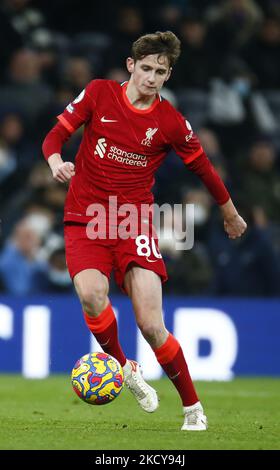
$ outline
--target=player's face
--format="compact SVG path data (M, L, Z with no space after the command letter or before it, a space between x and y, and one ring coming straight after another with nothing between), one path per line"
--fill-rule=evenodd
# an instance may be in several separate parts
M169 77L171 72L168 59L166 56L161 56L157 54L152 54L154 55L149 55L140 60L135 61L131 58L127 59L127 64L128 70L131 74L131 79L133 83L140 95L152 96L159 92L162 87Z

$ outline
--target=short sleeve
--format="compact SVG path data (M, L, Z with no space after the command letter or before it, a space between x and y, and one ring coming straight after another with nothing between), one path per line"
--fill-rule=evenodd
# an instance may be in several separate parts
M203 149L200 143L198 138L192 129L191 125L188 120L183 117L178 111L175 111L175 115L172 121L172 136L171 145L177 154L178 154L185 164L189 164L203 153Z
M63 113L58 116L57 117L67 130L72 133L91 118L95 110L96 106L96 100L97 86L95 86L95 81L91 81L86 87L74 100L74 101L68 104Z

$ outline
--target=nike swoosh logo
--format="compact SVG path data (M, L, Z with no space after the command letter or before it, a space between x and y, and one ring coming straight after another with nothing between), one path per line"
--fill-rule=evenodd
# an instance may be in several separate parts
M99 343L101 347L108 345L109 342L111 338L110 338L104 343Z
M169 379L173 380L179 376L181 372L180 370L178 373L171 377L170 375L169 378Z
M115 120L106 119L104 115L101 119L101 122L109 122L107 123L113 122L117 122L119 121Z
M149 257L146 257L146 260L149 262L156 262L159 260L151 260L147 258Z

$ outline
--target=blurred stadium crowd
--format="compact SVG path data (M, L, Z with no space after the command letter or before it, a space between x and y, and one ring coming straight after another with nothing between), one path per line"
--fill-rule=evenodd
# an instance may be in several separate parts
M280 161L280 0L196 0L110 1L44 0L40 1L18 0L2 0L0 8L0 170L1 201L0 292L16 295L73 291L66 267L63 240L63 207L67 187L54 181L41 153L42 140L66 105L74 99L92 78L108 78L120 81L129 79L124 64L132 42L143 33L169 29L177 33L182 42L182 55L163 94L190 120L207 154L227 185L238 208L248 223L247 233L239 241L230 241L225 235L219 210L198 179L185 169L180 159L171 152L158 172L154 190L156 203L195 203L195 246L189 251L175 251L172 236L160 244L170 277L164 288L165 293L196 295L249 296L275 296L280 294ZM73 160L81 138L81 132L76 133L64 148L64 159Z

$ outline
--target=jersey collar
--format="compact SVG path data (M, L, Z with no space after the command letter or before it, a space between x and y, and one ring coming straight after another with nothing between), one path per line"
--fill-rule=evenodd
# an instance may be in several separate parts
M138 114L145 114L149 113L154 110L155 106L156 107L160 100L158 93L155 99L149 108L145 109L138 109L131 104L126 94L126 90L128 85L128 82L124 82L121 84L122 88L122 93L123 99L127 107L132 111Z

